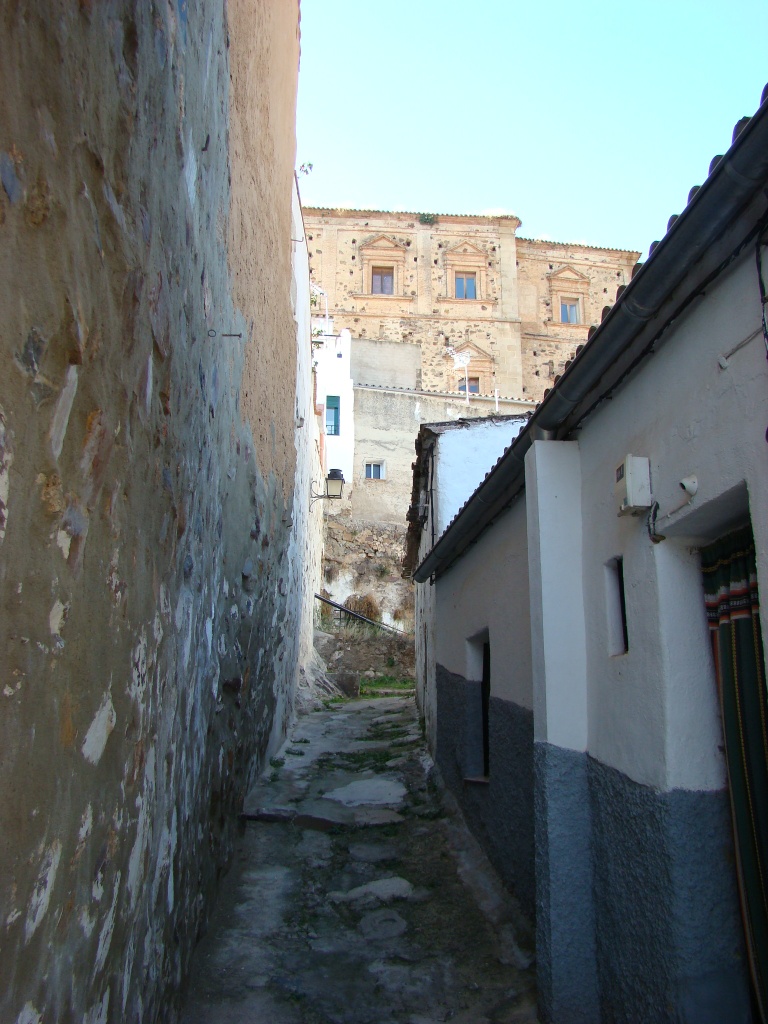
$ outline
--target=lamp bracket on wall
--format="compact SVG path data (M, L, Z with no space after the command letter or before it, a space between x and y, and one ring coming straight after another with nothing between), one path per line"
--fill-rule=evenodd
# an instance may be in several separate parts
M311 482L310 489L310 508L315 500L330 499L338 500L342 498L343 492L343 487L345 482L342 470L338 469L330 469L324 483L324 491L320 493L315 493L314 488L314 482Z

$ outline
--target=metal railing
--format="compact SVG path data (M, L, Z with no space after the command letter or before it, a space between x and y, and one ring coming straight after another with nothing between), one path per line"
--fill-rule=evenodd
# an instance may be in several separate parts
M331 607L337 612L337 618L339 622L353 619L362 621L373 626L405 636L412 635L406 631L379 621L370 618L360 613L353 611L338 603L323 597L316 593L314 598L323 603Z

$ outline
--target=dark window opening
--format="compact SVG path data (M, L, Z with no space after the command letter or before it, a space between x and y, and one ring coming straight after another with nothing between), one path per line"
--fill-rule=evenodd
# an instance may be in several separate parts
M623 562L623 557L617 557L607 563L605 569L607 626L608 630L608 653L612 656L625 654L629 648L627 614Z
M486 641L483 645L483 672L481 686L482 716L483 762L483 775L488 778L490 771L489 713L490 709L490 643Z

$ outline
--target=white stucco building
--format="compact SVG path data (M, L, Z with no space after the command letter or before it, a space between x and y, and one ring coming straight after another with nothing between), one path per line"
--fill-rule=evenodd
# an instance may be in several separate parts
M382 621L400 628L412 626L412 589L401 577L404 520L411 496L414 435L425 421L457 426L489 417L500 423L511 418L520 423L533 407L531 402L487 395L426 391L418 387L421 363L420 347L377 339L351 338L348 329L335 333L332 319L317 315L313 320L318 404L324 408L326 466L343 470L345 482L343 500L322 502L325 513L325 590L332 600L343 603L354 594L374 597ZM468 447L465 458L479 475L470 487L465 466L453 479L465 498L495 459L481 454L489 444L473 432L476 442ZM322 312L325 298L321 295L316 311Z
M438 765L491 858L536 924L541 1019L548 1022L677 1021L693 1024L745 1024L766 1012L766 902L759 880L768 836L765 759L765 667L760 638L768 627L768 605L758 609L756 592L768 593L768 380L765 306L768 155L768 100L753 117L737 124L731 149L711 164L709 176L659 243L512 444L443 533L439 514L433 539L426 453L416 463L409 560L416 582L419 697ZM701 570L727 563L730 538L754 560L733 587L706 594ZM752 660L735 646L740 621L751 635ZM631 514L618 514L626 496Z
M344 330L337 334L333 334L333 320L313 320L313 341L318 405L323 406L325 458L327 469L336 468L343 470L346 492L349 496L353 476L354 454L354 407L353 384L350 367L351 341L349 330Z
M296 447L297 469L293 500L293 520L287 559L288 592L299 605L296 617L299 632L297 673L300 682L303 667L310 662L313 654L315 593L320 589L323 540L321 508L311 501L312 482L322 479L324 472L321 448L322 429L313 394L310 287L307 247L297 180L294 175L292 202L291 258L292 264L291 301L296 330L297 371L295 400L296 414ZM274 742L282 742L279 733Z

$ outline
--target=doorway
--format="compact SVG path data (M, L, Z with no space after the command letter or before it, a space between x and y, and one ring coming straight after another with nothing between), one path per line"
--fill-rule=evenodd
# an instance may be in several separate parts
M766 689L764 651L760 626L755 547L751 527L742 528L700 550L709 630L712 646L723 730L742 916L757 1009L763 1024L768 1024L768 696Z

